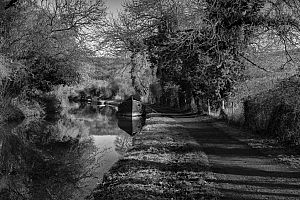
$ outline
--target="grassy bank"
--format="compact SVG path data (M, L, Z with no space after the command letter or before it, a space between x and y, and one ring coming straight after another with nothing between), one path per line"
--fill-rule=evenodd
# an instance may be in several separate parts
M104 177L103 181L98 187L90 199L98 200L103 199L118 199L122 200L131 199L211 199L214 197L208 195L213 193L205 180L207 175L208 163L207 157L201 150L199 145L193 139L188 136L188 132L179 123L174 123L174 119L163 117L154 117L147 120L147 125L144 127L142 132L134 137L133 146L120 161L118 161L110 171Z

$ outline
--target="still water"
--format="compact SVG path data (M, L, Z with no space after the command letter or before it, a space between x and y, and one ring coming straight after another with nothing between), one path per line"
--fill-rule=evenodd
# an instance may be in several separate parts
M115 164L133 144L133 135L140 131L145 122L145 119L139 118L121 118L116 115L117 108L112 106L82 105L74 104L73 107L60 118L52 121L30 120L26 120L17 125L2 125L0 132L0 165L1 169L0 174L0 199L34 199L83 199L89 195L102 180L103 175Z

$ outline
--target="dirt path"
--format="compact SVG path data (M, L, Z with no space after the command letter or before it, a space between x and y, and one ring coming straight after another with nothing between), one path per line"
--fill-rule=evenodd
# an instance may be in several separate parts
M211 184L220 194L221 199L300 199L300 169L297 169L275 162L274 158L266 156L261 152L252 148L244 142L232 137L224 131L215 126L215 121L206 117L195 118L189 117L173 117L177 124L181 124L200 145L203 151L208 157L210 168L211 178L205 180Z

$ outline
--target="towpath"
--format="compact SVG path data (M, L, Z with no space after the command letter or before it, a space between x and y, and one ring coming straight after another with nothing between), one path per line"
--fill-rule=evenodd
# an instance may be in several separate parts
M292 199L300 199L300 169L283 164L276 161L276 152L270 147L257 149L250 146L240 134L239 130L231 128L207 116L184 115L173 113L154 113L147 121L143 131L134 137L134 145L120 161L107 173L102 182L94 192L90 199L98 200L103 199L153 199L157 200L168 199L231 199ZM273 152L270 157L267 152Z

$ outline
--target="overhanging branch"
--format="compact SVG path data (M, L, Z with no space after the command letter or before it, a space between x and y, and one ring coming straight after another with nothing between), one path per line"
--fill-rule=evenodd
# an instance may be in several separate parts
M272 71L266 69L258 65L243 55L241 54L238 55L240 56L253 65L258 68L266 72L271 72L272 74Z

